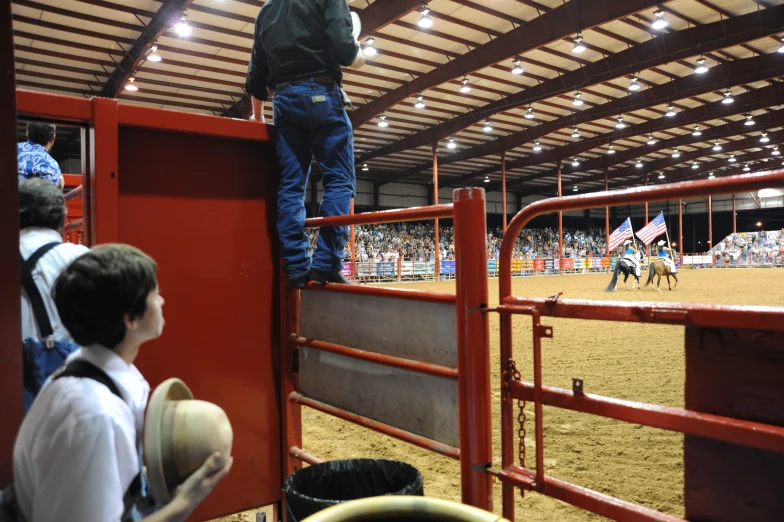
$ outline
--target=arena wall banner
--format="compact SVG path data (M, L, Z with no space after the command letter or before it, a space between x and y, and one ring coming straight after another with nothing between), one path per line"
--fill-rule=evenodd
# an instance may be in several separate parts
M571 269L576 268L576 263L580 260L576 259L567 258L563 260L563 269Z

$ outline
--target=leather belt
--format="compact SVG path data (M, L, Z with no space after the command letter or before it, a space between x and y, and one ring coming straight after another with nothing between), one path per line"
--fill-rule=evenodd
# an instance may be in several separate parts
M316 83L330 85L334 83L334 81L332 77L328 75L317 75L313 76L277 83L274 88L275 92L283 88L291 85L311 83Z

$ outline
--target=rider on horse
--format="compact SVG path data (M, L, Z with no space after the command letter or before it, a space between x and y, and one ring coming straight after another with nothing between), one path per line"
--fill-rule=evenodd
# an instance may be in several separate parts
M636 256L637 250L636 246L632 240L626 240L624 243L624 258L630 262L635 268L635 273L638 278L640 275L640 266L641 264Z
M661 240L656 244L659 248L658 254L658 258L663 260L670 268L671 273L673 274L677 273L677 268L674 261L675 251L672 249L667 247L665 240ZM669 257L672 255L673 257Z

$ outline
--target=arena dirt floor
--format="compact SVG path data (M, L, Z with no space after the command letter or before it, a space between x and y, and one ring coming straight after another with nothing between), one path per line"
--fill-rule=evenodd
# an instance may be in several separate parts
M544 408L545 465L547 474L678 516L683 516L682 435L559 409ZM572 376L584 378L586 392L671 406L684 406L684 327L544 318L541 323L554 326L554 340L543 339L543 378L546 385L570 389ZM784 269L684 270L680 274L680 283L675 291L667 291L664 279L662 294L649 290L627 291L621 282L616 293L604 293L611 275L601 274L515 278L513 282L515 295L545 297L561 290L563 297L607 300L771 305L784 306ZM409 462L423 473L426 495L460 501L459 467L458 462L303 407L304 449L324 460L358 457L388 458ZM599 517L536 493L527 493L523 500L518 496L517 520L531 522L567 522L604 520ZM530 316L514 318L515 357L525 380L532 380ZM494 382L500 382L499 315L491 314L491 366ZM500 392L497 386L493 396L494 441L495 466L500 466ZM455 292L453 282L402 284L402 288ZM254 511L219 519L225 522L255 521ZM490 307L498 303L498 280L489 281ZM527 405L529 436L533 439L533 407ZM494 506L500 513L501 487L496 481ZM533 440L525 442L530 451L527 464L533 468Z

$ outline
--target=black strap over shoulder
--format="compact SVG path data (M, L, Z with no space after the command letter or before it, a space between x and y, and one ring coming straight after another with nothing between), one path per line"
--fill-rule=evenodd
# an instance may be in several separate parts
M63 370L57 373L53 378L53 381L63 377L69 377L86 378L91 379L104 385L116 396L124 400L119 390L113 381L102 369L83 359L75 359L68 363Z
M20 253L21 267L21 277L22 285L30 301L33 311L35 320L37 324L43 339L50 340L53 333L53 329L41 293L34 281L32 271L41 257L47 253L48 251L63 243L58 241L45 244L37 249L26 261Z

